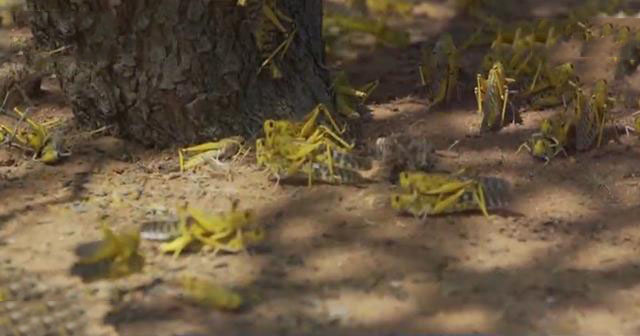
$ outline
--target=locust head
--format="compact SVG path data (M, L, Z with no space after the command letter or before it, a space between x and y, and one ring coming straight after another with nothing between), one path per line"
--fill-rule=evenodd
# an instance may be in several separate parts
M411 181L409 173L405 171L404 171L399 174L399 183L402 189L407 190L411 189L410 188Z
M402 194L397 194L395 193L391 195L391 205L394 210L398 211L402 211L406 210L408 206L411 202L414 196L410 195Z
M274 134L276 129L276 121L274 120L269 119L265 121L263 127L265 135L267 138L271 138Z

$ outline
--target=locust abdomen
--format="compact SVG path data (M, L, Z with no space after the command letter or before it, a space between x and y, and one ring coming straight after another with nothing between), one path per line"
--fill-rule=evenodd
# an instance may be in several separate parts
M351 170L337 167L333 167L333 173L330 171L328 166L324 164L314 163L311 165L312 175L315 179L329 183L342 184L357 184L362 183L367 180L363 177L356 171Z
M140 234L141 238L146 240L165 241L171 240L178 237L180 234L180 222L176 220L174 221L155 221L147 222L142 225L140 230Z
M487 209L499 209L504 207L508 204L508 200L510 191L510 187L508 182L502 178L494 177L478 177L477 180L482 186L486 205Z

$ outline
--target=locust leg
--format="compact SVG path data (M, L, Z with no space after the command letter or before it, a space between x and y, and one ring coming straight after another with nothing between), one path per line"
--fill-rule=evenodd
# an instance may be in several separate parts
M320 132L314 137L311 138L317 141L319 141L326 134L328 135L335 140L342 146L348 149L353 149L355 145L353 144L349 144L339 136L328 128L328 127L322 125L318 127L317 132Z
M427 77L425 73L426 73L425 67L424 65L420 65L419 67L418 65L418 71L420 79L421 84L422 86L426 86L427 85L426 78Z
M474 181L472 180L462 182L458 181L452 182L447 183L437 188L432 189L426 192L421 192L426 195L436 195L438 194L454 192L460 189L463 189L468 186L474 183Z
M23 120L27 122L31 128L38 132L45 132L45 130L43 126L37 123L28 117L27 118L27 114L21 111L16 106L14 109L15 113L19 116L21 120Z
M182 151L186 153L191 152L201 152L214 150L219 149L221 149L230 144L235 143L240 143L239 141L226 139L226 140L219 141L215 142L209 142L181 149Z
M333 157L330 146L326 146L327 163L330 175L332 176L334 175L333 168Z
M360 117L359 113L353 109L350 105L348 98L340 94L339 94L335 97L338 110L338 111L350 119L359 119Z
M260 74L263 68L270 64L275 57L282 51L284 55L294 36L297 31L298 30L295 30L289 34L286 40L281 43L262 63L257 73ZM273 63L272 64L272 66L276 66ZM277 71L279 72L279 68Z
M365 94L362 98L361 102L364 103L369 97L376 89L379 85L380 81L376 80L372 82L365 85L359 89L360 91L365 93Z
M504 125L505 119L506 109L509 95L509 91L507 86L505 84L504 89L503 104L502 108L501 117L501 125Z
M482 185L478 183L473 193L474 199L475 201L478 205L486 218L490 217L489 216L486 206L486 204L484 194L484 189Z
M183 150L181 149L178 150L179 158L179 162L180 172L184 172L185 170L184 157Z
M287 169L287 176L291 176L295 174L301 170L307 173L308 185L309 186L313 185L312 184L312 171L310 168L307 172L304 168L304 165L308 164L306 157L303 157L298 160L292 163Z
M193 239L191 235L183 235L168 243L163 244L160 246L160 250L166 252L173 251L173 259L177 258L183 249L191 243Z
M455 204L458 200L465 192L466 190L463 188L458 191L452 195L447 197L446 198L442 200L437 202L433 208L431 214L438 214L442 213Z
M286 29L278 18L277 12L279 12L277 9L273 9L267 5L265 4L262 9L263 9L263 13L282 33L286 33L288 29ZM279 13L283 16L285 14Z
M440 103L445 99L447 90L448 80L447 78L444 78L440 84L438 93L437 94L434 98L430 105L430 108Z
M603 110L602 112L597 119L598 119L598 133L597 146L598 148L602 145L601 144L603 136L606 119L604 112Z
M300 136L307 138L315 131L315 127L317 118L320 113L323 113L324 117L328 119L335 131L341 134L344 133L345 129L341 129L338 127L329 110L324 104L318 104L312 111L305 120L306 121L300 133Z
M296 28L291 32L290 32L284 42L285 44L281 53L280 54L280 58L283 59L287 52L292 42L294 37L297 32L297 28Z
M187 166L194 166L195 164L190 164L187 162L185 166L185 160L184 156L188 153L199 152L198 156L205 153L204 152L215 150L219 150L232 143L237 141L220 141L216 142L211 142L205 143L198 145L179 149L179 161L181 172L188 168Z
M483 114L482 103L483 97L482 99L483 87L484 79L482 78L480 74L479 73L476 77L476 79L477 85L474 91L475 91L478 108L478 112L481 116Z
M526 143L528 142L525 142L521 144L518 148L516 152L516 154L519 154L522 149L522 148L526 148L530 153L532 151L530 146Z
M533 56L533 51L530 51L526 58L517 66L514 72L515 76L519 75L524 69L528 67L528 65L531 60Z
M204 244L214 248L215 249L220 249L220 246L225 245L221 243L219 241L228 237L233 234L233 230L228 229L230 230L226 230L223 232L217 233L208 237L201 233L194 234L195 237ZM238 230L236 231L240 231L242 230Z
M286 158L293 161L307 157L310 154L319 147L322 146L322 143L310 143L312 144L308 144L300 145L296 152L286 155Z
M323 104L318 104L305 118L305 122L300 131L299 136L306 138L312 134L316 128L316 124L317 118L324 106ZM330 119L332 123L333 123L333 119Z
M533 93L536 84L539 76L542 69L542 63L541 60L538 64L538 66L530 87L529 92L529 93Z

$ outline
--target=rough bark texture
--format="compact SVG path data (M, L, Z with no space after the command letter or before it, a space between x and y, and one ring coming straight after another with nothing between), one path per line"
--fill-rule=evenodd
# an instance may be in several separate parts
M28 0L32 30L39 46L48 50L70 45L70 53L57 59L56 73L79 121L90 127L113 125L116 135L138 140L145 144L158 146L193 143L239 134L253 135L260 131L263 118L295 117L307 113L319 102L330 103L328 73L322 68L323 48L321 36L322 4L321 0L279 0L276 7L293 19L298 31L280 66L284 76L280 80L273 79L268 71L256 75L263 56L256 46L252 20L248 20L246 10L236 5L236 0Z
M28 98L36 98L41 92L40 87L41 85L42 75L31 68L24 62L16 61L5 61L0 67L0 104L5 111L10 111L16 106L25 103L23 93ZM0 113L5 112L0 110Z

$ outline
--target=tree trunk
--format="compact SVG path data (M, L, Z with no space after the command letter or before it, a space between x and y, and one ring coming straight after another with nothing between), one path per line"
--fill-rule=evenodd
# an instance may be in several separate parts
M297 26L297 31L283 59L275 58L283 77L275 80L270 71L257 71L271 50L257 48L256 26L272 24L266 19L250 19L251 6L243 7L236 4L237 0L28 0L32 31L39 47L51 50L68 46L68 53L56 58L55 72L79 122L90 127L112 126L115 135L136 140L148 145L162 146L193 143L235 135L255 135L260 129L264 118L295 118L307 113L318 103L330 103L328 72L323 69L322 16L322 0L277 0L277 9L292 19L292 23L283 20L286 30L291 31ZM275 47L286 39L286 35L270 26Z

